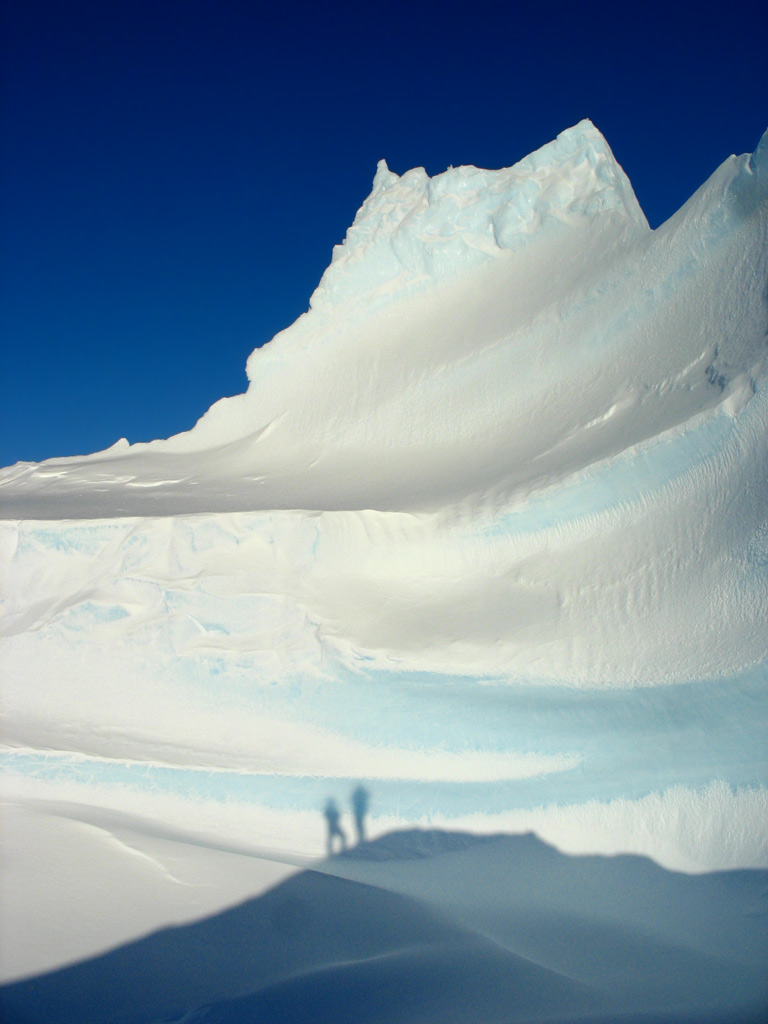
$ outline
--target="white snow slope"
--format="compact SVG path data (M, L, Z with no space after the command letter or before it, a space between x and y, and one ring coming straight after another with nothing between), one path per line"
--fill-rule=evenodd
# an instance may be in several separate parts
M508 170L453 168L431 180L421 168L399 177L380 163L372 189L301 319L248 359L249 391L216 403L189 432L148 444L119 443L105 452L0 471L3 601L0 625L3 793L14 808L10 861L14 892L23 891L28 846L65 829L71 849L115 833L115 814L130 815L134 832L172 835L291 862L324 849L323 803L363 780L371 795L372 832L413 822L490 832L532 830L564 851L639 852L684 871L768 866L768 672L768 135L751 156L730 157L672 219L653 232L602 135L586 120ZM85 928L82 950L19 953L5 975L19 977L110 944ZM180 916L156 899L113 934L113 942ZM113 847L117 874L139 861Z

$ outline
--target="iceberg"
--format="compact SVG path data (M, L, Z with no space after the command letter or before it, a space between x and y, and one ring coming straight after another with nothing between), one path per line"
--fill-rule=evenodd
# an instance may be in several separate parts
M230 905L312 863L325 849L324 803L363 783L370 795L369 839L415 827L479 836L530 831L565 855L643 855L672 872L753 872L768 868L768 237L768 132L753 154L728 158L670 221L653 231L601 132L585 120L513 167L494 171L457 166L431 179L421 167L398 176L381 160L368 196L299 320L249 357L247 393L216 402L190 431L149 443L120 442L99 453L0 470L2 785L9 825L3 941L6 981L28 977ZM73 936L67 925L93 899L79 863L94 868L104 903ZM228 880L201 892L213 864ZM362 872L356 882L382 887L382 878ZM480 846L466 862L482 872Z

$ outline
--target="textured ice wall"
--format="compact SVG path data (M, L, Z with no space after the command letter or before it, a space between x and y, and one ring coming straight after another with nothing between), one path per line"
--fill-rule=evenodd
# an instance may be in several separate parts
M308 822L327 796L366 778L381 820L473 821L476 827L540 827L569 848L590 848L590 822L602 821L599 848L638 848L687 866L767 862L759 812L766 798L766 629L768 618L768 460L765 142L752 157L730 158L669 223L651 233L602 136L584 122L514 168L496 173L460 167L431 180L418 170L399 178L380 166L373 191L312 300L312 311L249 360L250 391L217 404L188 435L84 458L13 467L0 478L4 523L3 702L7 776L44 793L98 791L101 799L247 804L270 820ZM312 846L300 823L283 840Z
M430 287L511 250L527 249L534 234L542 238L560 223L614 212L620 219L648 226L624 172L617 164L603 136L586 120L509 169L492 171L469 167L452 168L430 180L423 168L415 168L400 176L390 171L383 159L379 164L371 192L348 231L344 243L334 249L332 260L310 302L311 308L382 305L410 291Z

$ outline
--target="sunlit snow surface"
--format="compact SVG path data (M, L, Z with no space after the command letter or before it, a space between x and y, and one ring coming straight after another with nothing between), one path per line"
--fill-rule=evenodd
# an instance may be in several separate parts
M322 806L330 794L343 803L358 779L370 792L372 830L417 822L489 832L533 829L565 851L639 851L682 870L768 866L768 711L766 703L768 644L768 142L750 156L729 158L670 222L651 232L624 174L597 129L584 121L508 171L453 168L430 180L421 168L399 177L380 164L372 190L314 294L309 312L248 360L249 392L214 404L191 432L148 444L121 443L98 455L14 466L1 472L3 786L8 798L116 809L291 856L318 854L324 846Z

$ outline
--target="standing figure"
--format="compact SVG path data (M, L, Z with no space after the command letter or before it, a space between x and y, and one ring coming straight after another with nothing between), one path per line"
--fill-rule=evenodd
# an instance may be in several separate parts
M334 841L337 836L340 840L342 852L347 847L346 836L340 825L340 813L334 799L329 799L325 807L324 812L328 828L328 855L332 856L334 852Z
M360 784L352 794L352 804L358 838L358 842L361 843L365 841L365 824L364 820L368 809L369 801L369 795L367 790Z

